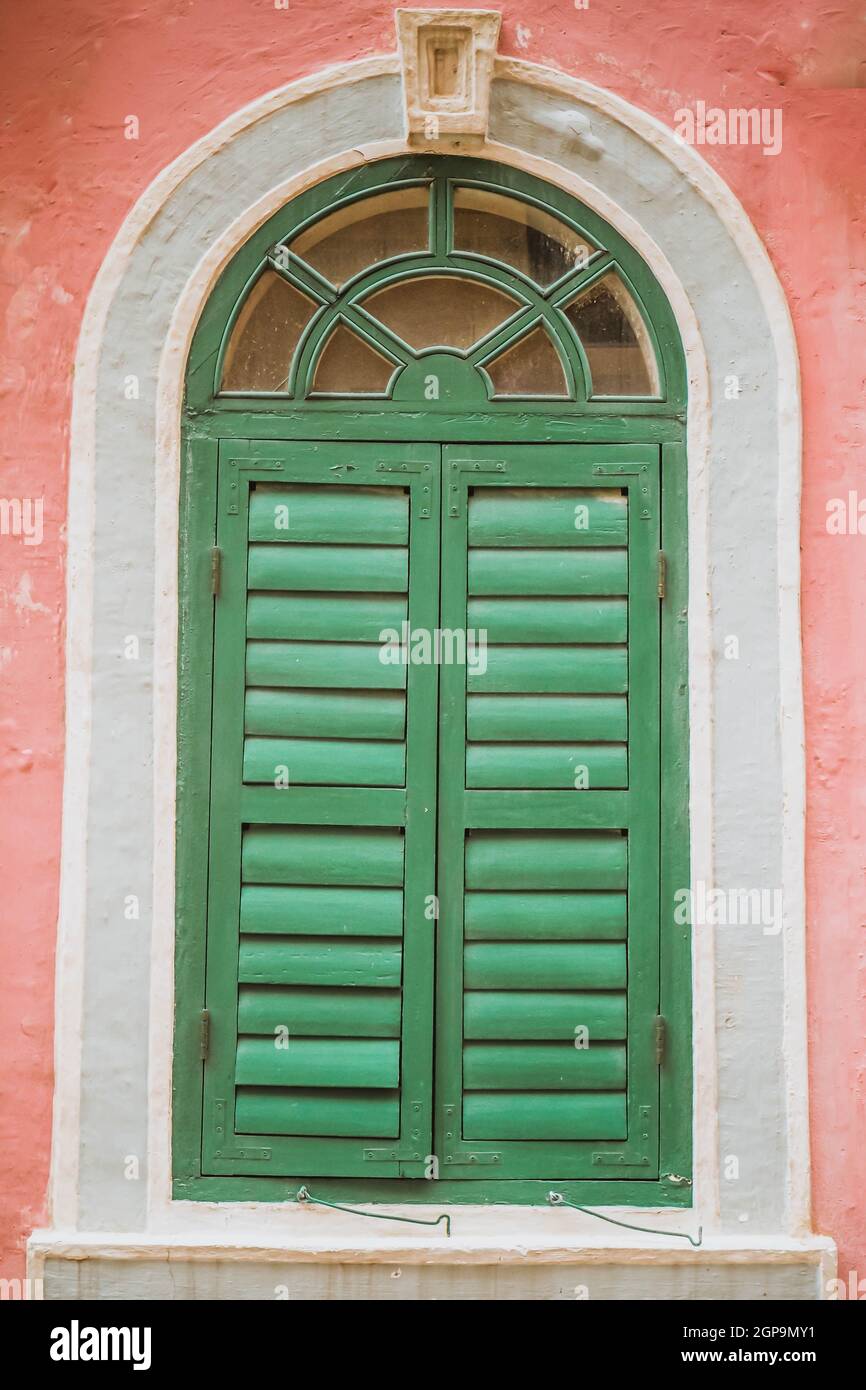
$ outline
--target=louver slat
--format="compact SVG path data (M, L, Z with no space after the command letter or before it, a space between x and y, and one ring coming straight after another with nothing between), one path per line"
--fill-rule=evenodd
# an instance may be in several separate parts
M408 586L407 548L353 544L348 546L295 544L291 545L254 544L249 547L248 582L250 591L295 591L404 592Z
M256 542L373 545L407 546L408 541L408 504L405 492L392 488L337 488L330 486L296 486L287 488L262 486L251 493L249 513L249 541Z
M547 1140L621 1140L627 1137L625 1093L531 1093L530 1092L468 1092L464 1099L464 1138L471 1140L505 1141L510 1140L542 1141Z
M464 983L467 989L504 989L530 987L541 989L623 989L626 982L626 953L624 944L603 942L523 942L493 943L467 943L464 955Z
M246 692L245 728L248 735L322 738L327 739L403 739L405 734L405 697L401 691L352 691L320 689L270 690L253 689Z
M617 492L600 493L584 489L521 489L497 488L475 492L471 499L468 529L470 547L624 547L627 543L627 500Z
M384 594L330 594L285 592L280 594L258 593L249 595L247 611L247 634L249 638L318 640L380 643L383 629L400 627L407 617L406 597Z
M306 885L281 886L245 885L241 891L240 923L241 933L331 936L380 936L397 937L402 934L403 894L400 888L310 886Z
M628 591L628 565L626 548L596 549L545 549L490 548L470 550L468 558L469 595L625 595Z
M268 1135L377 1138L394 1138L400 1133L400 1105L396 1091L343 1091L332 1089L242 1088L238 1094L236 1121L240 1133Z
M245 883L338 885L345 884L394 886L402 884L403 862L403 840L400 832L389 829L354 828L337 830L328 828L267 826L250 828L245 833L242 850L242 870Z
M541 597L495 597L470 599L468 605L468 626L485 632L488 644L523 643L559 643L571 645L579 643L623 643L626 638L627 607L624 600L617 598L600 599L590 598Z
M403 689L407 683L405 666L383 662L380 658L380 647L377 643L269 641L253 640L247 644L247 682L249 687L331 687L337 689Z
M627 751L625 745L537 744L525 745L513 743L504 745L487 744L467 749L467 788L576 788L582 784L595 788L624 788L627 784Z
M627 846L625 837L618 833L518 832L512 834L491 831L473 833L466 841L466 888L493 889L625 889L627 874Z
M236 1077L239 1085L315 1088L322 1087L391 1089L399 1085L399 1043L391 1040L365 1039L290 1039L286 1048L276 1047L272 1039L241 1038L238 1044Z
M624 1039L626 1035L626 997L625 992L512 991L503 992L466 990L464 997L464 1038L469 1039L567 1039L573 1048L577 1029L583 1027L591 1038L597 1041Z
M476 892L466 894L464 926L466 940L623 940L626 936L626 894L622 892L519 892Z
M470 694L467 701L467 735L470 743L487 742L624 742L627 737L627 703L624 698L609 696L602 697L553 695L535 696Z
M576 1049L572 1042L553 1043L537 1042L523 1044L475 1042L465 1044L463 1056L464 1086L467 1091L512 1090L538 1091L551 1090L573 1091L622 1090L626 1081L626 1056L624 1047L614 1043L598 1043L584 1049Z
M340 739L327 740L308 738L299 739L249 738L245 740L244 761L244 782L295 785L307 784L399 787L405 783L405 750L402 743Z
M397 1038L400 1030L400 1002L398 992L389 989L293 988L246 986L239 991L238 1010L238 1031L244 1034L266 1034L277 1038L284 1032L289 1040L296 1036L360 1037Z
M468 688L470 692L489 693L549 693L623 694L627 688L627 655L625 647L617 646L488 646L485 671L469 669Z
M401 949L385 940L292 937L283 941L279 936L262 938L243 936L239 956L239 980L251 983L325 986L336 985L398 988L400 983L401 965Z

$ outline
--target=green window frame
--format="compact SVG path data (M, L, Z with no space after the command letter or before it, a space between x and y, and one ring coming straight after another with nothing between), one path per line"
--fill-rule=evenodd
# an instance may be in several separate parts
M375 163L311 188L259 229L230 262L203 311L188 363L181 500L174 1159L174 1194L204 1200L287 1200L305 1183L332 1200L542 1203L551 1185L580 1203L683 1206L691 1203L691 971L688 929L673 922L673 892L688 883L687 575L684 359L674 318L659 283L615 230L560 189L488 160L421 156ZM628 785L607 772L608 789L565 792L532 747L522 751L534 791L500 786L513 749L478 744L466 755L466 682L457 666L411 668L406 702L405 781L379 787L299 786L283 790L244 783L244 660L250 496L281 485L395 492L409 507L409 616L414 626L465 627L472 607L487 611L466 589L473 498L510 497L517 509L534 490L559 489L565 499L613 490L627 508L629 670L640 671L639 700L629 709ZM233 1090L239 1028L237 942L242 828L273 822L286 825L400 825L405 844L405 893L439 896L440 920L427 936L404 925L398 1137L314 1139L235 1131ZM476 941L467 957L462 934L464 833L484 838L496 872L496 834L539 834L538 807L558 853L580 835L579 853L615 833L634 838L627 855L629 903L650 902L655 927L640 939L583 953L604 989L613 989L622 950L628 954L628 1037L595 1048L601 1086L613 1087L627 1049L627 1135L593 1119L587 1139L482 1139L501 1110L482 1088L512 1062L493 1038L462 1043L462 979L508 956ZM319 218L378 192L423 186L429 190L429 251L389 258L334 288L291 253L291 241ZM588 263L542 287L502 262L453 249L452 206L454 187L496 191L559 219L593 248ZM413 349L367 314L360 302L382 289L432 274L465 276L506 292L523 307L468 348ZM287 246L278 271L318 304L296 342L284 392L219 392L227 346L250 287ZM658 390L651 396L593 398L587 352L560 308L613 272L638 306L657 368ZM542 322L568 382L568 398L496 396L484 365ZM385 394L317 395L312 387L317 363L336 323L345 323L395 366ZM452 1127L462 1065L480 1089L465 1113L482 1116L466 1140ZM535 1043L517 1065L547 1086L543 1045ZM392 1065L395 1045L354 1049L374 1069ZM257 1081L260 1050L251 1046L247 1060ZM247 738L250 767L265 746ZM427 1180L431 1153L440 1163L438 1180ZM432 374L440 387L433 400L423 390ZM653 830L640 807L655 806ZM557 1127L553 1103L542 1122ZM450 868L431 882L430 865Z

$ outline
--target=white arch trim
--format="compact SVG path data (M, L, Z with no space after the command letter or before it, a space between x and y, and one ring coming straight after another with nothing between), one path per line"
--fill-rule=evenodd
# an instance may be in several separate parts
M400 71L396 54L329 68L258 99L196 143L157 178L128 215L103 263L88 300L76 359L70 468L67 749L57 982L56 1099L52 1173L52 1219L56 1230L77 1230L81 1077L87 876L87 832L92 702L97 381L110 308L142 240L192 172L247 131L309 96ZM799 406L797 356L787 304L766 252L742 208L717 173L665 126L605 90L524 61L497 59L494 78L519 83L597 112L633 132L660 153L724 224L760 297L776 351L780 461L777 523L783 803L785 1047L789 1188L786 1238L795 1242L809 1230L809 1201L803 920L804 766L799 641ZM309 167L256 200L207 247L177 300L159 366L156 429L155 719L154 890L150 1026L149 1222L163 1228L171 1209L169 1141L173 930L173 844L177 535L180 402L187 351L200 310L225 263L250 233L291 197L334 172L408 150L398 138L350 148ZM673 267L639 222L590 181L554 162L490 141L477 153L525 169L568 189L612 223L648 261L671 300L689 363L690 593L692 848L694 877L713 883L710 571L707 548L710 394L706 355L695 310ZM717 1225L719 1209L713 947L707 933L695 934L696 1198L705 1227ZM255 1204L246 1204L245 1220L256 1223Z

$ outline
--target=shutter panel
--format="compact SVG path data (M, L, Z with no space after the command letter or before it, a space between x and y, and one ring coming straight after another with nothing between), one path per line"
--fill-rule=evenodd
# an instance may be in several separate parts
M203 1140L203 1173L386 1179L423 1176L425 1155L436 1153L442 1177L531 1180L658 1176L659 1087L652 1025L658 1009L659 793L659 623L655 570L659 542L658 451L644 447L446 447L440 522L438 447L240 444L222 447L217 538L225 559L216 607L206 1005L211 1015ZM488 646L441 665L382 662L380 634L405 624L450 635L483 630ZM434 932L437 952L436 1131L432 1112ZM438 926L424 910L438 890ZM439 525L444 556L439 612Z
M658 1073L653 1053L653 1020L658 1008L659 620L654 569L659 537L656 449L446 448L447 505L443 508L443 629L465 626L486 637L486 660L443 668L440 758L440 896L437 1149L455 1177L567 1179L658 1175Z
M204 1172L392 1178L419 1169L431 1143L433 931L423 914L426 896L434 892L436 668L382 661L382 630L435 625L438 602L438 449L365 446L250 446L226 445L220 467L217 540L223 552L221 591L216 601L207 1003L211 1016L211 1051L205 1070Z

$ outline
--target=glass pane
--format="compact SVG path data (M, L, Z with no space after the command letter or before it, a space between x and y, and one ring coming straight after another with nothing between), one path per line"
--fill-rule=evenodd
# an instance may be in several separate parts
M427 252L428 246L428 188L413 187L371 196L328 214L288 243L292 250L335 286L340 287L361 271L381 261L397 255Z
M565 307L565 313L578 334L587 356L592 376L592 395L658 395L659 383L656 361L644 320L629 292L615 275L608 274Z
M338 324L328 340L317 364L312 388L315 393L330 393L349 394L386 392L395 366L343 324Z
M491 257L514 267L538 284L546 287L571 270L586 265L595 250L574 230L547 212L514 198L474 188L456 188L454 195L454 249Z
M364 301L364 308L415 349L424 349L436 346L466 349L495 328L522 306L501 291L471 279L452 276L425 277L400 282L375 293Z
M543 396L568 397L566 377L558 354L545 328L540 325L493 360L484 364L484 368L491 378L496 396Z
M286 391L293 352L303 331L319 306L274 271L265 271L255 283L239 313L231 333L224 360L221 385L221 391Z

